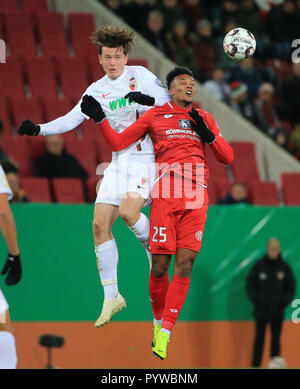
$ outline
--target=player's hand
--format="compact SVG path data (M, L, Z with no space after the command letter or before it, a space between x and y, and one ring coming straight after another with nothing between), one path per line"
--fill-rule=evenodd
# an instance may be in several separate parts
M124 96L125 99L128 98L130 103L134 102L133 101L141 105L152 106L154 106L155 102L155 98L145 94L143 94L140 92L130 92Z
M215 140L215 136L211 130L209 130L202 117L197 111L196 109L192 108L192 110L188 112L189 116L194 120L190 122L193 129L201 138L205 143L211 144Z
M22 270L20 258L20 255L14 255L8 254L7 260L1 273L1 275L5 275L7 272L7 276L5 280L5 283L9 286L17 284L20 280L22 276Z
M101 106L101 104L93 97L88 95L84 95L81 104L81 111L86 115L93 119L98 124L99 124L106 118Z
M19 135L37 136L40 132L40 127L39 125L35 125L33 122L28 119L27 119L25 120L24 120L18 130Z

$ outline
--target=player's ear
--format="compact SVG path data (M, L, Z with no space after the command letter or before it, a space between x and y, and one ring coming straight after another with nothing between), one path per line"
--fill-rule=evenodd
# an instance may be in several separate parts
M128 55L126 55L124 61L125 66L126 65L128 61Z
M102 65L102 61L100 53L98 56L98 60L101 65Z

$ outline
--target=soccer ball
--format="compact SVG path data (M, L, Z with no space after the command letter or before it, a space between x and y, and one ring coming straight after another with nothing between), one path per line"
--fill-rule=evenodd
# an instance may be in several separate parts
M270 369L283 369L287 368L287 364L285 360L282 358L278 356L274 357L270 360L270 361L267 368Z
M256 41L254 35L249 31L243 28L236 28L227 33L224 39L223 44L224 51L227 56L231 59L235 61L241 61L252 56L255 51L256 47Z

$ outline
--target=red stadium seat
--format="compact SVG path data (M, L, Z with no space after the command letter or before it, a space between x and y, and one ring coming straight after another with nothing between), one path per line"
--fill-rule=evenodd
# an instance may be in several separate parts
M89 119L85 119L81 124L81 125L83 136L85 140L95 141L100 138L99 137L100 130L93 120Z
M223 180L213 181L216 189L216 202L218 202L222 199L230 192L232 184L227 180Z
M282 189L284 201L286 205L300 205L300 173L282 173L281 175Z
M278 206L279 204L279 198L277 189L276 184L275 182L269 182L253 181L249 183L249 189L251 201L252 204L257 205Z
M72 109L72 107L71 103L67 100L49 99L45 98L44 97L42 106L43 105L45 116L47 122L51 121L65 115L66 114Z
M26 64L28 79L29 86L33 97L43 97L49 99L58 99L58 95L53 64L47 59L43 58L36 58L38 59L27 60Z
M32 176L32 168L30 150L25 138L19 137L17 139L9 140L3 138L3 146L2 144L3 149L12 159L18 163L19 167L19 176Z
M50 187L48 179L44 178L28 177L24 177L20 178L20 184L21 188L25 190L27 196L31 203L32 202L42 202L49 203L53 200L51 198Z
M95 22L93 14L85 13L70 13L68 17L70 33L70 36L75 55L77 57L85 58L85 57L93 55L93 53L97 54L97 49L92 43L90 39L91 34L95 31Z
M130 58L127 63L128 66L142 66L148 69L149 69L149 64L147 60L143 59L136 59Z
M16 128L18 128L24 119L28 118L34 122L34 123L38 124L43 122L42 112L40 104L38 100L36 98L32 99L11 99L12 114Z
M226 166L218 161L209 147L205 148L206 153L207 167L208 165L209 172L209 176L213 181L220 180L229 182L227 174Z
M37 20L37 24L40 41L44 56L49 57L60 58L69 57L69 54L65 35L64 30L63 19L63 15L59 13L42 13L36 15Z
M90 177L95 176L96 174L97 161L96 156L96 152L94 143L85 140L81 140L73 141L69 140L65 142L66 150L71 154L77 158L80 163L85 169L89 174Z
M57 60L59 71L59 76L65 99L69 99L74 98L75 101L78 101L81 96L84 92L88 86L87 68L86 63L83 59L74 58L72 59L59 59Z
M255 151L255 147L254 143L248 142L229 142L234 151L234 161L232 165L232 169L234 176L235 181L240 181L245 182L253 180L260 180L259 175L256 159Z
M209 180L208 184L208 188L209 204L216 204L217 202L217 193L216 184L214 182L210 182Z
M9 46L11 51L11 55L14 57L21 57L26 59L35 58L37 57L37 53L36 46L34 38L33 33L28 31L12 31L7 33L7 37Z
M87 59L90 71L91 79L90 81L94 82L100 79L105 76L105 73L102 66L100 64L98 60L98 56L97 52L95 52L95 56L88 57Z
M15 11L19 11L19 8L18 10L16 0L0 0L0 13L5 13Z
M2 138L6 137L10 137L12 136L10 122L8 114L8 109L7 105L4 100L0 100L0 121L2 124L2 128L3 132L2 134Z
M0 79L0 99L4 97L25 98L25 93L23 81L23 76L21 66L18 60L12 59L7 59L6 63L1 64Z
M7 12L4 16L3 15L6 32L17 31L33 31L31 15L29 13L23 12L15 13L17 12Z
M34 160L38 159L41 156L46 152L45 143L45 137L43 136L37 136L35 137L28 137L28 141L30 148L30 152L33 159Z
M30 12L33 13L44 12L48 12L48 9L47 0L21 0L22 7L24 11Z
M52 180L52 183L54 191L55 198L58 203L85 203L84 196L83 185L81 179L67 178L57 178Z
M86 181L87 191L88 201L94 203L96 199L99 187L102 180L102 177L96 176L92 176Z

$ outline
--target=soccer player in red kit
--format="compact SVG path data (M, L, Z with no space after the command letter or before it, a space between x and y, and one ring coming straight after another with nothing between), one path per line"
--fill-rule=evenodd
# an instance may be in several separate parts
M150 217L150 236L149 243L152 254L152 267L149 279L150 296L154 318L154 336L152 344L152 350L155 356L165 359L171 331L180 313L188 292L192 267L201 246L209 199L207 192L208 169L206 164L205 151L206 144L211 148L217 160L227 165L233 163L233 150L222 136L211 114L200 109L195 110L191 105L196 92L195 82L192 73L189 69L177 67L167 75L167 85L173 100L160 107L156 107L146 112L134 123L121 133L114 132L106 119L100 104L91 96L84 95L81 106L82 112L96 121L113 151L122 150L148 133L152 139L156 161L158 166L156 183L152 192L152 203ZM174 277L169 285L168 270L173 253L175 256ZM160 192L160 186L165 193L164 180L169 175L167 196Z

